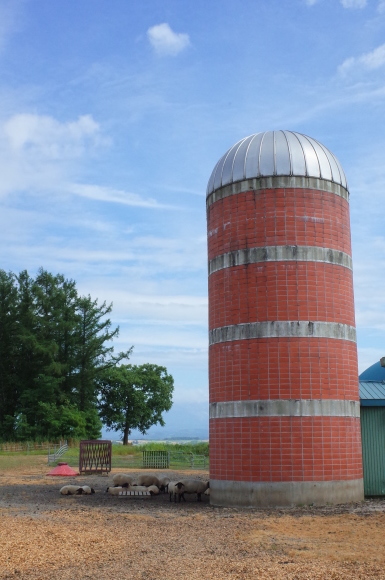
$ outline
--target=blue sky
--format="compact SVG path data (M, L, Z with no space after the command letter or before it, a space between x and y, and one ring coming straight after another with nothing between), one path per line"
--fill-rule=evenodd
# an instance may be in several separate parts
M207 279L205 189L215 163L239 139L258 131L285 129L304 133L320 141L338 157L347 175L350 192L357 330L360 372L385 355L384 229L385 171L385 0L210 0L148 0L141 2L129 0L0 0L0 202L1 268L15 272L27 269L33 276L40 267L76 280L80 292L114 304L112 320L121 330L115 347L119 351L134 345L131 364L153 363L165 365L175 379L175 401L186 408L207 402Z

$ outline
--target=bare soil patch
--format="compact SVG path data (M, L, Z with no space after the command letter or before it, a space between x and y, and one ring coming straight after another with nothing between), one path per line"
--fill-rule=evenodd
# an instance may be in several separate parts
M63 580L95 578L99 580L116 579L176 580L235 579L340 579L385 578L385 500L373 500L339 506L305 507L282 509L240 509L211 507L207 495L200 503L192 496L186 496L186 503L170 503L166 494L150 498L112 497L104 492L112 477L94 475L71 478L49 477L46 458L37 458L33 466L21 460L0 471L0 579ZM59 488L67 483L86 484L96 488L96 494L88 496L60 496ZM209 473L193 471L194 475L206 480ZM186 477L186 473L166 472L170 476Z

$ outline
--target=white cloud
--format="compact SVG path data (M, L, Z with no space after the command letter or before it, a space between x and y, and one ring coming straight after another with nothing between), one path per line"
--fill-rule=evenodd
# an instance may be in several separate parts
M140 284L137 285L137 292L114 287L113 283L108 285L108 300L112 301L116 306L114 313L120 324L127 324L132 325L140 323L141 332L148 333L148 326L157 327L157 332L163 332L165 323L172 324L174 329L178 326L178 332L188 325L190 327L207 327L207 309L208 300L206 296L202 297L191 295L177 295L165 294L165 289L160 285L156 285L157 294L146 293L147 287L142 282L143 290L140 294ZM98 295L102 295L103 287L98 290Z
M376 69L380 67L385 64L385 43L371 52L365 54L359 59L361 63L365 66L370 69Z
M350 71L355 68L356 64L359 60L353 57L350 57L344 61L338 68L338 72L343 75L347 74Z
M61 123L52 117L30 114L18 114L10 118L3 126L4 133L12 150L19 152L23 150L36 153L48 159L58 159L76 157L80 156L85 151L85 147L90 143L95 145L100 144L101 140L99 126L90 115L80 116L76 121Z
M153 209L181 209L175 206L158 203L155 199L142 197L138 194L116 188L91 184L71 182L79 162L83 163L102 146L109 145L111 140L103 136L99 125L90 114L81 116L76 120L62 123L52 117L32 114L16 114L6 120L0 128L0 172L2 176L0 183L0 193L7 194L17 191L39 192L40 195L48 191L72 195L97 201Z
M352 8L354 9L359 8L363 8L366 6L367 2L367 0L340 0L341 3L344 8Z
M347 59L339 66L338 70L343 76L355 70L373 70L377 69L381 67L385 64L385 44L383 44L378 47L372 51L364 54L359 57L351 57Z
M179 209L173 206L164 205L160 204L155 200L151 198L145 199L137 194L128 192L124 190L120 190L109 187L86 184L72 184L67 186L68 190L72 193L79 196L99 201L111 203L116 203L130 206L151 208L154 209Z
M7 194L12 192L26 190L43 192L61 189L61 185L74 177L74 173L81 159L83 164L85 159L91 156L103 146L109 145L111 141L103 136L99 125L91 115L82 115L76 120L63 123L50 116L31 114L15 114L7 119L0 127L0 172L2 176L0 183L0 193Z
M190 45L189 35L184 33L175 33L171 28L168 23L161 23L163 24L156 25L148 29L147 34L149 40L156 52L160 55L168 55L175 56Z

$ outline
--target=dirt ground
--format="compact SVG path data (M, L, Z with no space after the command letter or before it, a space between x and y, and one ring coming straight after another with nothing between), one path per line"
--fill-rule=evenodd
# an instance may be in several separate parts
M49 477L46 459L41 458L33 468L17 465L0 472L0 579L61 580L86 579L184 580L227 579L338 579L385 578L385 500L368 500L361 503L337 506L278 509L211 508L207 495L200 504L193 496L187 496L187 503L170 503L167 494L146 498L114 497L104 492L112 476ZM60 496L59 487L70 483L92 485L97 493L89 496ZM195 476L206 480L208 474L204 472L194 472ZM187 475L168 471L168 477Z

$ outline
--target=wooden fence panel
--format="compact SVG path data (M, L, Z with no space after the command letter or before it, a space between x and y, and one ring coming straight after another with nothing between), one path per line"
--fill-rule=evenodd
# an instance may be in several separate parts
M108 474L111 470L112 450L112 445L111 441L103 440L85 440L80 442L79 465L79 473L89 474L102 473Z

